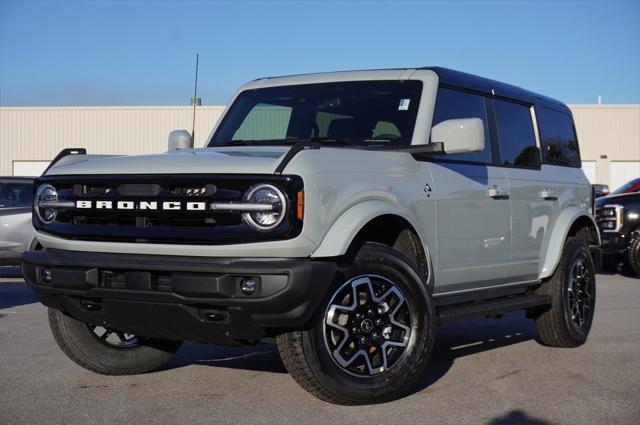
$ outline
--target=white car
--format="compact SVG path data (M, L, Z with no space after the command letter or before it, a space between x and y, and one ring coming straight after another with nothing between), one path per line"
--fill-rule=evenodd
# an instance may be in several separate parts
M64 149L37 181L33 221L41 248L23 254L24 278L39 300L48 306L53 337L69 358L89 370L112 376L149 372L163 365L184 341L234 345L276 341L284 365L300 385L322 400L342 404L363 404L389 401L410 391L426 366L433 346L436 325L477 316L494 316L522 308L535 321L541 343L554 347L578 347L586 342L594 316L596 275L601 258L599 229L591 214L593 190L582 170L572 113L565 104L510 85L443 68L357 71L258 79L242 87L220 119L205 147L195 149L187 131L172 133L168 153L136 156L91 155L81 148Z
M35 236L35 230L32 224L33 177L0 177L0 266L16 266L20 264L20 259L23 252L29 249Z

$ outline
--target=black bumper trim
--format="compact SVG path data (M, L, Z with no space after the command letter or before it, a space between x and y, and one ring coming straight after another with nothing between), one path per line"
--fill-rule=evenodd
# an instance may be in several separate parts
M112 327L141 335L161 338L230 344L238 340L258 339L268 333L271 328L299 328L305 326L325 296L336 272L337 264L331 261L315 261L310 259L189 257L154 255L95 253L55 250L25 252L22 261L23 276L39 300L47 306L60 309L78 320L95 324L107 323ZM258 283L254 295L244 295L239 288L243 276L255 278ZM43 280L45 268L51 279Z
M624 233L614 232L616 233L605 232L607 233L601 231L601 245L600 245L603 255L611 255L620 254L624 253L628 239Z

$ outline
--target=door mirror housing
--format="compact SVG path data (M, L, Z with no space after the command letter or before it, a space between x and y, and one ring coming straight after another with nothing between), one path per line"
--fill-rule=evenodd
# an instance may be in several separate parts
M608 195L609 193L609 189L608 185L602 184L592 184L592 190L595 198L603 197Z
M173 151L178 150L189 149L193 148L193 142L192 138L190 134L186 129L172 131L169 135L168 142L168 151Z
M484 150L485 143L484 136L484 127L482 119L478 118L466 118L464 119L452 119L441 122L433 127L431 131L431 143L442 143L445 154L452 154L474 152L478 152Z

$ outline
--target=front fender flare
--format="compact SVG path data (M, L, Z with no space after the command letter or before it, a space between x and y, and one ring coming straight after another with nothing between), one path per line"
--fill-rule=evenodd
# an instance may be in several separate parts
M570 230L575 221L582 217L587 217L595 230L597 235L597 245L600 245L600 236L597 224L591 215L583 209L576 207L569 207L562 212L551 230L549 238L545 248L542 253L542 260L539 269L539 278L544 279L550 277L554 272L560 261L565 242L568 236Z
M366 200L352 206L342 213L325 235L319 247L310 256L315 258L328 257L337 257L346 254L352 242L363 227L376 218L385 215L394 215L400 217L410 224L419 238L425 253L428 271L426 282L428 288L433 288L435 278L432 259L426 237L420 230L421 228L413 217L396 204L380 200Z
M418 232L418 227L414 219L410 217L403 211L394 204L380 200L367 200L358 203L350 207L340 215L323 238L319 247L312 253L311 257L334 257L344 255L347 251L353 240L360 230L368 223L372 220L380 216L387 215L395 215L404 219L412 225L414 229Z

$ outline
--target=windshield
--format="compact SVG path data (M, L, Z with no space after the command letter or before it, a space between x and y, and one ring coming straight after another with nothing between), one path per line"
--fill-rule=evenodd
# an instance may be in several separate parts
M10 208L31 206L33 195L33 187L31 183L22 181L24 182L0 182L0 208Z
M640 178L639 178L632 180L627 183L616 190L612 193L609 195L617 195L627 193L637 192L640 191Z
M207 146L242 144L277 145L308 139L331 142L341 145L356 146L401 146L410 144L420 99L421 81L359 81L273 87L242 92L227 113Z

